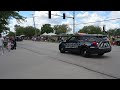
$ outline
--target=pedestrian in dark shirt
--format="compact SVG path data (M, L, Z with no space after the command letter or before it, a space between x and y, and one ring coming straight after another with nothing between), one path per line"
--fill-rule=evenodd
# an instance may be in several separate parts
M13 36L11 41L12 43L12 48L11 46L12 51L14 49L16 49L17 43L16 44L16 40Z

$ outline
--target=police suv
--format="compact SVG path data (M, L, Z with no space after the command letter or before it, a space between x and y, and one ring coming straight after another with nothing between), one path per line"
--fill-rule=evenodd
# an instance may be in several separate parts
M65 51L75 52L79 52L82 56L86 57L90 55L91 54L96 54L100 56L104 55L106 53L110 52L112 48L111 47L110 41L109 40L107 36L106 35L96 34L86 34L82 35L76 34L78 35L74 35L70 37L70 38L65 41L61 42L59 45L59 49L61 53L65 53Z

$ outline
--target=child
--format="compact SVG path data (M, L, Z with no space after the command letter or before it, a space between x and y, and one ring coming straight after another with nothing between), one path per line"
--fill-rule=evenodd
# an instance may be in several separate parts
M10 53L11 47L11 42L12 41L8 40L7 48Z

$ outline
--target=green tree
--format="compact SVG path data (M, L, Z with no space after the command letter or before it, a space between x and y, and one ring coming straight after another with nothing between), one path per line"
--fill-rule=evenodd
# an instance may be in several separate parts
M24 35L30 37L34 36L35 34L35 30L38 36L39 33L40 35L40 30L31 26L28 26L24 28Z
M110 36L120 36L120 28L116 28L114 29L110 29L107 31Z
M16 35L18 36L23 35L24 35L25 27L19 26L15 26Z
M51 24L44 24L41 28L41 34L46 33L44 32L49 33L53 32L53 27L52 29Z
M120 28L119 28L115 30L115 34L116 36L120 36Z
M69 25L64 24L60 25L55 25L53 28L55 32L55 34L61 34L66 33L72 30L71 29L71 28L67 26Z
M92 26L85 26L77 32L82 33L95 34L103 34L103 32L102 32L100 27L91 25Z
M107 31L110 36L115 36L116 30L114 29L110 29Z
M20 15L17 11L0 11L0 33L1 33L6 30L10 30L9 29L7 26L9 23L10 19L14 18L19 22L21 22L21 20L24 21L24 17Z
M10 31L7 36L15 36L15 33L11 31Z
M15 25L15 29L16 33L17 36L24 35L30 37L34 36L35 34L35 30L38 36L39 34L40 36L40 30L31 26L23 27L24 26Z

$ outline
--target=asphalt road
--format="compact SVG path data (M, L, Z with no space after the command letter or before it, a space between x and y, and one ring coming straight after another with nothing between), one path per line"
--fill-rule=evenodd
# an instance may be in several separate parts
M56 43L40 42L28 41L24 41L22 42L18 42L18 46L17 50L14 50L10 52L6 52L5 55L1 56L0 57L0 78L46 78L59 78L72 79L76 78L85 79L103 79L120 78L120 69L119 71L120 66L120 62L119 58L120 52L120 47L118 46L114 46L112 50L112 52L108 53L101 57L93 56L92 56L89 58L85 58L79 55L75 54L67 53L63 54L59 52L58 45L60 44Z

